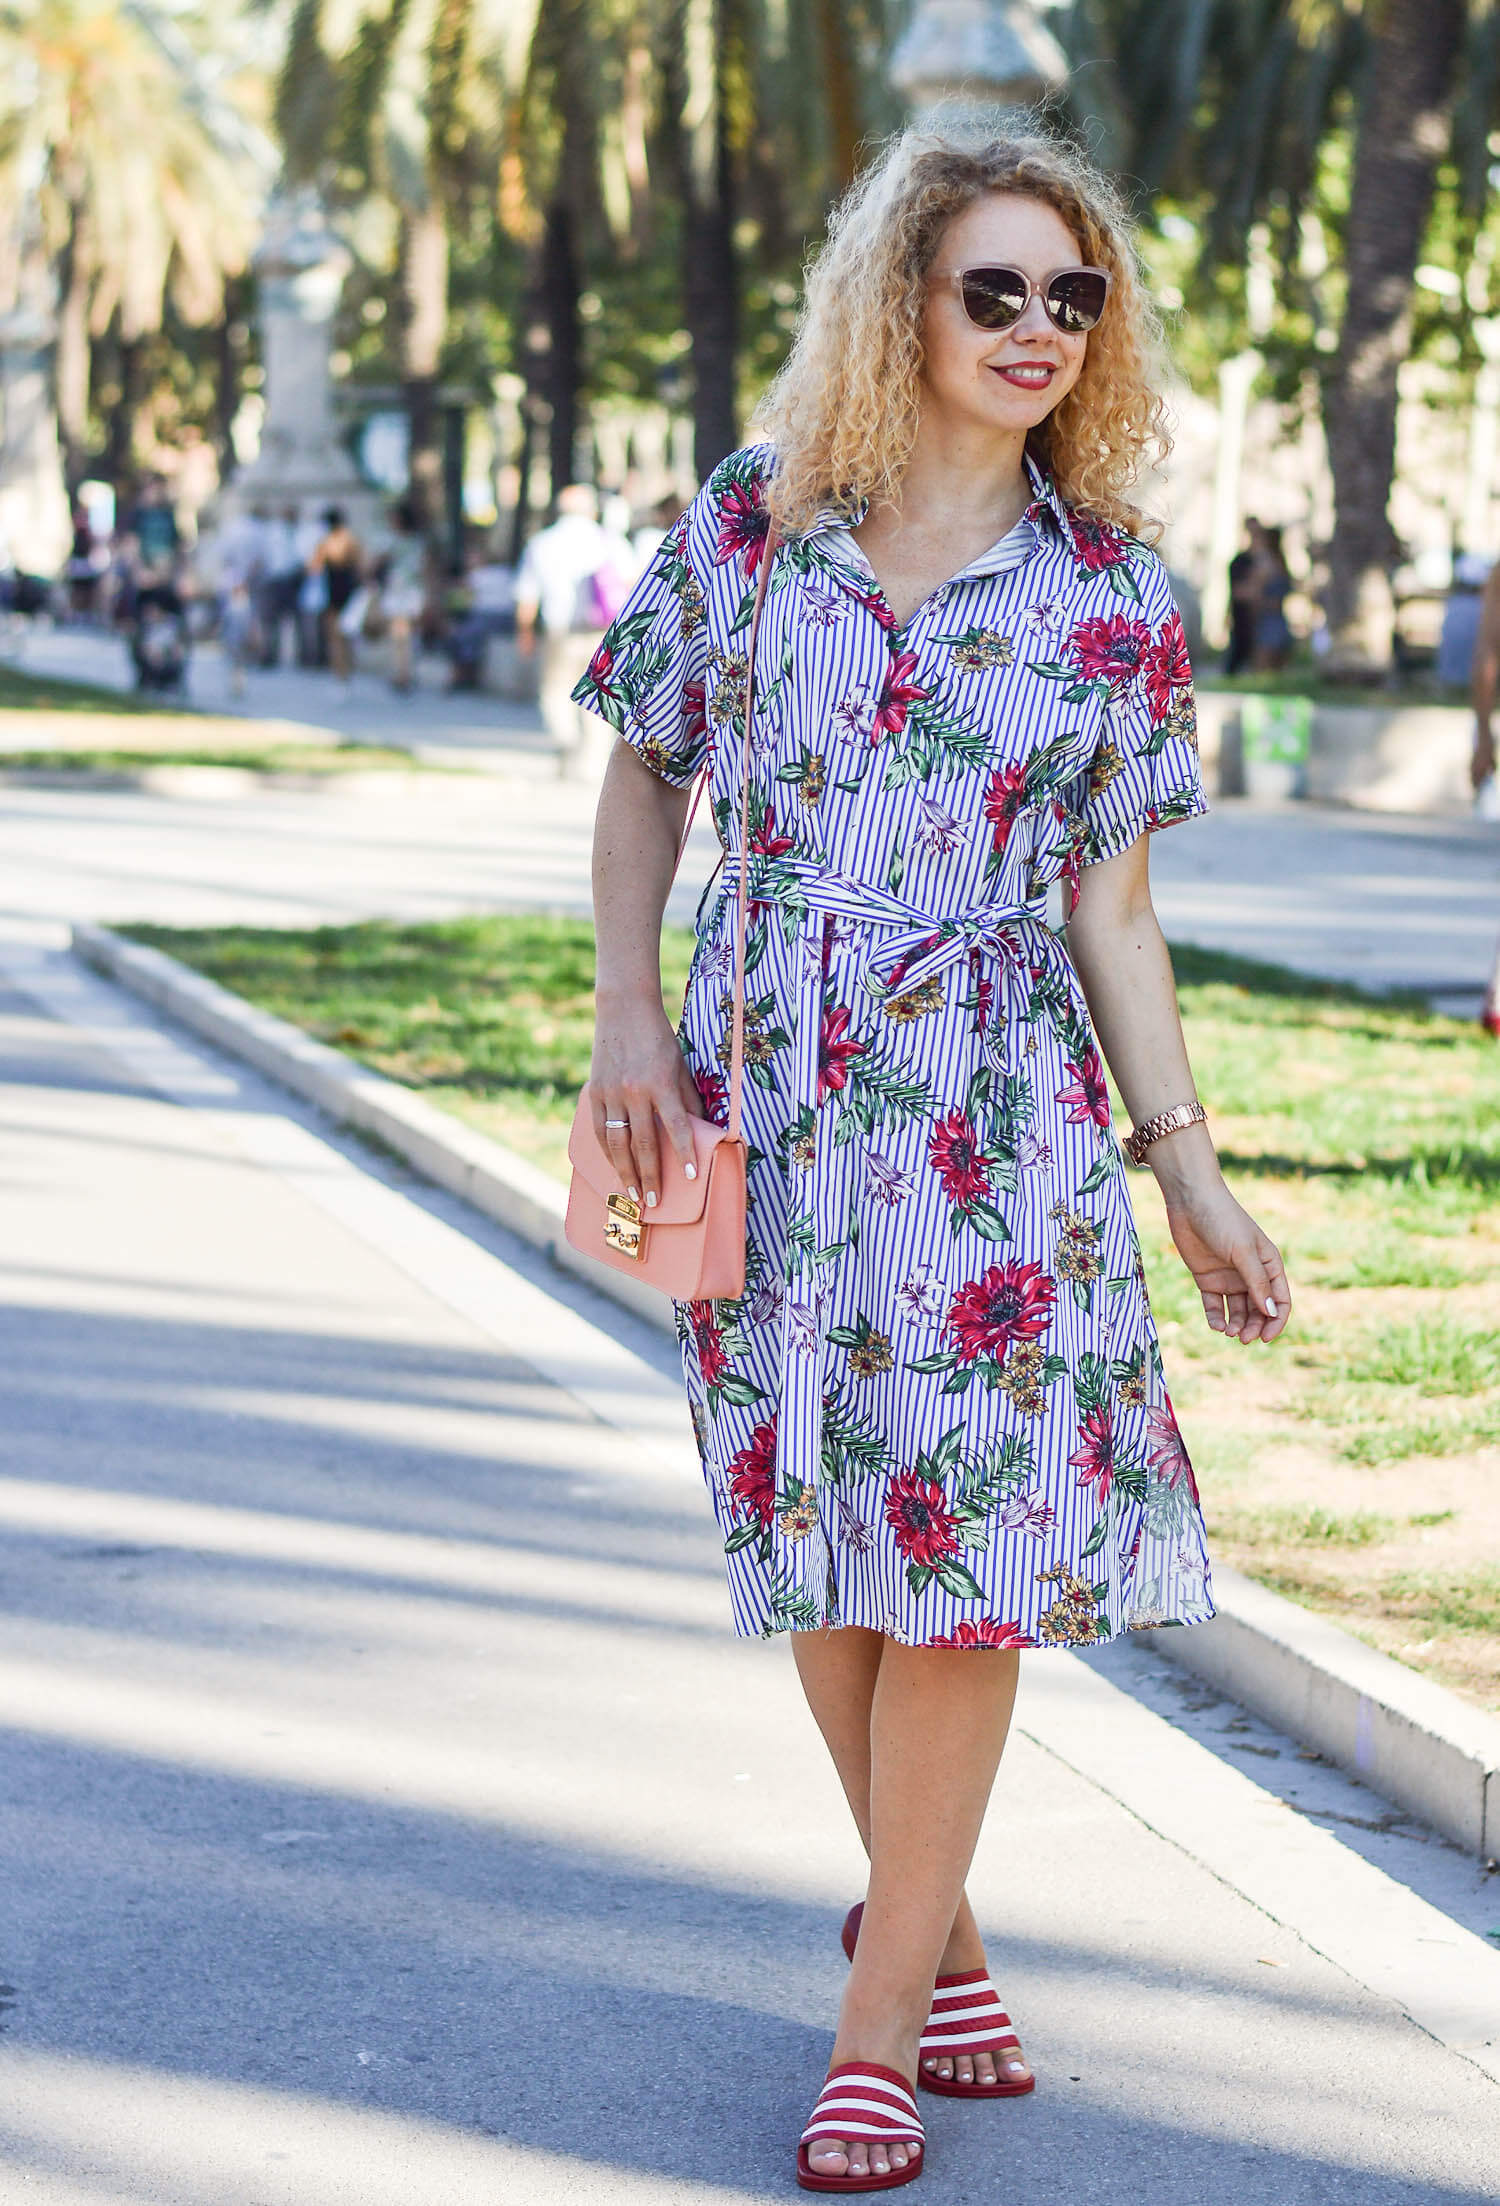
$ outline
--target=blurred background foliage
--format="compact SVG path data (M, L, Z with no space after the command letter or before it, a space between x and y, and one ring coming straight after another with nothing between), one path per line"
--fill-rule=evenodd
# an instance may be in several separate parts
M521 470L549 455L553 484L566 480L589 403L614 397L654 399L691 415L700 474L731 445L788 343L803 258L865 150L904 118L888 69L915 0L239 0L8 0L0 9L0 208L8 217L0 293L19 294L28 253L46 258L60 297L57 404L69 471L126 472L144 437L196 425L230 466L235 406L257 377L248 267L258 213L274 184L316 186L358 254L338 338L348 380L401 388L416 476L436 474L439 388L447 382L488 395L497 374L519 379L528 432ZM1289 409L1319 407L1328 430L1341 521L1361 558L1385 559L1383 484L1362 481L1393 429L1398 364L1431 359L1461 401L1492 329L1500 27L1497 0L1069 0L1044 12L1072 70L1052 121L1080 133L1132 192L1181 373L1209 393L1222 360L1254 343L1272 388Z

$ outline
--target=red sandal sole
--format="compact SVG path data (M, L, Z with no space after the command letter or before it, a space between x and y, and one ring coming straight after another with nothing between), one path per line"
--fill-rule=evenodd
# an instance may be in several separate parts
M812 2170L805 2146L799 2146L796 2169L796 2178L799 2186L806 2190L849 2193L882 2190L902 2186L915 2180L922 2173L925 2151L903 2169L892 2168L887 2174L856 2178L821 2175Z

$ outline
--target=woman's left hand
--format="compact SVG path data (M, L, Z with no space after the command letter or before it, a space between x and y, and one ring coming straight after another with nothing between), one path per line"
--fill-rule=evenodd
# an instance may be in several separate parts
M1290 1295L1280 1252L1221 1182L1199 1194L1173 1195L1166 1208L1172 1240L1199 1287L1209 1328L1249 1344L1258 1340L1269 1344L1285 1329L1290 1313Z

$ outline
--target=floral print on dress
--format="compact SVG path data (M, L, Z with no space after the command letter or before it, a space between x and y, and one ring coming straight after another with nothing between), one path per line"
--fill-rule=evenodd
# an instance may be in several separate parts
M1160 559L1137 539L1068 507L1029 461L1035 498L1019 525L898 624L851 532L860 519L830 509L773 553L760 636L750 764L744 1122L749 1151L747 1283L740 1299L677 1305L694 1432L724 1543L735 1627L747 1635L855 1623L944 1649L1069 1647L1213 1614L1198 1490L1166 1388L1103 1066L1075 972L1046 912L1049 891L1068 901L1081 869L1205 808L1183 627ZM775 456L759 446L729 456L665 539L576 689L662 779L684 789L707 763L711 809L729 859L703 896L679 1040L707 1117L725 1122L747 635L768 538L765 490Z

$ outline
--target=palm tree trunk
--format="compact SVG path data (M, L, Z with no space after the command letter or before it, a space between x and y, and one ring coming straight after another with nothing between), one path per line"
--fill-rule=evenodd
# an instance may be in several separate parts
M133 503L139 487L136 448L136 421L145 393L145 338L121 336L117 315L115 326L115 385L105 409L106 441L103 464L104 477L115 487L118 500L125 506Z
M581 327L578 305L581 287L572 206L561 190L548 206L542 243L538 288L542 322L547 332L547 348L541 360L541 394L550 409L548 440L551 500L572 480L578 427L581 368Z
M1397 372L1411 345L1413 277L1431 206L1436 167L1447 151L1455 81L1467 14L1463 0L1385 0L1377 15L1369 87L1359 122L1346 244L1347 306L1324 405L1336 510L1326 605L1332 647L1330 670L1352 672L1387 666L1394 618L1389 575L1400 551L1386 514L1395 462Z
M71 497L88 470L88 408L91 356L88 318L93 269L89 235L89 217L86 205L75 200L70 209L69 232L62 259L55 360L56 411L67 487Z
M409 427L408 485L423 526L433 524L442 504L442 471L438 409L438 378L447 326L449 252L447 226L443 208L431 197L422 208L409 210L404 225L402 279L404 318L402 337L403 392Z
M724 94L732 40L734 0L680 0L663 60L669 139L683 209L684 317L692 343L695 470L702 481L739 440L735 393L735 352L738 329L738 282L733 237L735 213L734 169Z
M213 428L221 484L231 480L237 465L231 430L242 398L243 357L239 338L243 337L243 322L249 306L249 278L239 275L225 280L222 311L214 334L215 370Z
M853 44L854 30L846 0L818 0L818 23L833 151L836 189L842 192L853 179L857 169L860 129Z

